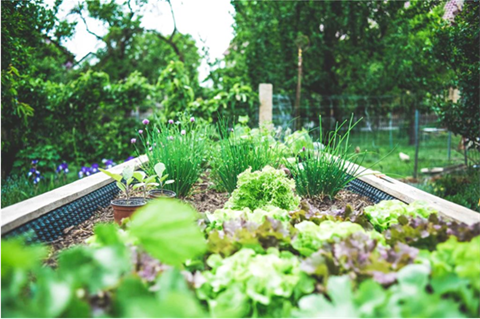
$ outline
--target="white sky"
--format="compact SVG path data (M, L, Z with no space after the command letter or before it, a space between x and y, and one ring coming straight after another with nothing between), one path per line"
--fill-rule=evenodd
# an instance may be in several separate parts
M233 36L233 19L232 14L234 10L229 0L171 0L176 20L177 30L182 33L192 35L196 41L200 54L202 46L208 47L211 60L222 58ZM95 37L87 32L84 23L76 14L68 15L69 11L81 0L64 0L59 11L59 18L71 21L78 21L74 36L63 44L75 55L77 61L90 52L95 51L102 46L102 42L98 41ZM147 29L155 29L167 35L173 31L173 22L167 1L150 0L146 6L142 8L143 15L142 26ZM87 23L90 30L101 36L106 33L106 27L96 20L87 18ZM209 71L207 64L203 61L199 71L201 81L207 76ZM53 5L55 0L46 0L47 5ZM118 0L120 4L124 0Z

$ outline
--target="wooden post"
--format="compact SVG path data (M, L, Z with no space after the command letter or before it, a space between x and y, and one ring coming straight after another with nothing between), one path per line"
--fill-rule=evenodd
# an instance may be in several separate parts
M260 126L263 122L271 122L272 120L273 93L273 85L271 84L261 83L259 86L259 98L260 102L259 115L259 122Z
M415 113L415 151L414 168L414 172L413 176L415 179L417 178L418 164L419 143L419 112L416 108Z
M301 125L300 110L301 89L302 75L302 50L299 46L298 51L298 76L297 81L296 96L294 108L295 123L294 128L295 130L299 130Z

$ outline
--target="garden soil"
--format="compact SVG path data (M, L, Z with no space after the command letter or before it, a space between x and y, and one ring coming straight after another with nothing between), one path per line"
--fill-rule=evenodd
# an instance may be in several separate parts
M86 239L93 235L94 226L99 223L114 223L113 210L110 206L106 208L100 209L94 213L92 217L78 225L69 227L64 230L64 235L49 243L51 250L49 255L45 261L45 264L54 267L57 265L57 257L59 252L74 245L84 244ZM184 199L193 206L200 212L208 211L212 212L223 207L228 198L228 193L221 193L213 189L213 183L205 178L195 185L192 195ZM343 208L349 203L354 210L363 211L364 207L375 204L365 197L348 191L341 190L334 200L326 198L322 199L318 198L312 199L308 199L309 204L321 211L325 211L334 208Z

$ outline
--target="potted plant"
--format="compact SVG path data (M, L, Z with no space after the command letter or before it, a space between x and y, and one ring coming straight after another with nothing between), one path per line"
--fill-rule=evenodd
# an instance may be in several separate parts
M159 163L155 165L154 169L159 182L157 185L159 185L161 189L149 190L148 194L150 198L169 197L171 198L176 197L176 193L170 190L167 190L163 189L164 185L172 184L175 180L166 180L168 176L168 174L164 175L163 174L166 168L164 164L163 163Z
M101 171L115 180L118 188L124 193L126 198L116 199L112 200L111 204L114 211L114 220L120 225L123 218L128 218L139 208L145 205L148 202L143 198L134 198L130 197L130 191L131 185L134 180L134 171L133 167L125 167L121 175L113 173L103 169L100 169Z
M148 201L152 197L147 197L147 190L160 185L160 184L155 182L157 177L157 175L153 175L148 177L146 173L142 171L136 171L133 173L133 177L140 183L133 185L133 189L137 189L141 188L141 189L143 193L143 197L142 198Z

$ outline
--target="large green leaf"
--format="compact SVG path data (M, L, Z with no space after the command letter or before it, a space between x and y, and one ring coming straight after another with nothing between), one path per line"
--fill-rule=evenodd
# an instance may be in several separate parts
M179 265L187 260L201 255L206 249L206 243L200 228L196 226L195 221L196 211L189 205L178 200L162 198L151 202L133 215L129 228L132 235L138 238L139 242L148 253L165 263L172 265Z

